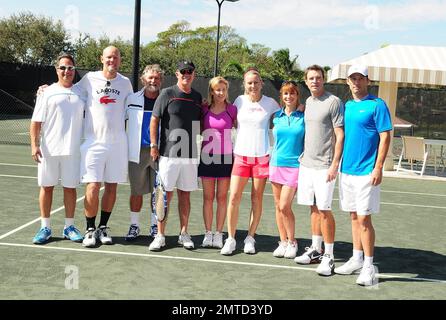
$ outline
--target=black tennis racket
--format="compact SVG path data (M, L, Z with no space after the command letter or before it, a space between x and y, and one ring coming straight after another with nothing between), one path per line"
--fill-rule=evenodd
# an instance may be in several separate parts
M168 214L167 197L167 193L159 173L156 169L156 177L152 194L152 212L156 214L157 220L160 222L162 222L167 218Z

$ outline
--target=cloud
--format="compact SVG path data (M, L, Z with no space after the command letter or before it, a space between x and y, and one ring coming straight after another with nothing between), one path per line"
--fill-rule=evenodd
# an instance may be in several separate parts
M376 20L379 28L389 28L393 26L402 24L406 26L420 22L426 23L440 21L446 21L446 0L419 0L391 1L374 4L367 1L360 1L322 0L318 1L310 0L283 0L279 1L261 0L244 0L236 3L224 4L224 15L230 17L230 24L237 29L265 30L273 28L310 29L316 30L329 27L350 26L359 26L367 29L367 20Z
M114 5L109 9L107 13L110 14L121 17L132 17L133 19L134 11L134 7L129 5Z

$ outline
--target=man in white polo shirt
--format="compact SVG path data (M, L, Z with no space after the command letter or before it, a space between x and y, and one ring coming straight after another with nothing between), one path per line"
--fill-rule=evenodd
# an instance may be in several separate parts
M101 60L104 68L100 71L87 73L76 86L81 90L86 100L84 135L85 140L81 146L81 182L87 183L84 204L87 223L87 230L82 244L87 247L94 247L98 238L102 244L111 244L112 240L107 225L110 216L116 199L117 184L127 182L128 154L127 138L125 128L125 100L133 91L132 86L128 78L118 73L121 62L120 50L113 46L109 46L103 50ZM99 208L99 192L103 181L105 188L101 203L101 215L99 225L96 231L95 219Z
M82 241L83 237L79 231L74 225L74 217L76 202L76 188L79 184L79 163L80 155L79 148L81 140L84 104L73 84L75 73L75 66L73 57L68 54L61 54L56 61L56 69L58 82L51 85L38 97L31 121L30 130L32 157L38 164L38 184L40 188L39 201L41 220L41 228L33 239L33 244L45 244L51 237L50 215L54 186L58 184L60 179L64 190L65 221L62 237L74 241Z

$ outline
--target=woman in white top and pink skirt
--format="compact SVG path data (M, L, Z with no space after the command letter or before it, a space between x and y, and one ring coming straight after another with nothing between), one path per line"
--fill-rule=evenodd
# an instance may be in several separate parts
M222 255L231 255L236 248L235 236L239 213L239 208L242 197L242 193L249 179L252 178L251 201L251 207L248 234L244 241L244 253L255 254L255 233L261 218L263 206L263 197L266 181L269 175L269 124L271 116L280 109L278 103L273 99L262 94L263 81L258 70L250 67L244 74L244 82L245 94L238 97L233 104L238 108L237 121L237 134L234 151L234 163L231 176L229 201L227 210L228 236L221 251Z

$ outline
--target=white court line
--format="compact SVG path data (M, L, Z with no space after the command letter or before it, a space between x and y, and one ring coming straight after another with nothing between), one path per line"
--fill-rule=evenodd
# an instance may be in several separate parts
M171 256L155 254L139 253L112 251L96 249L86 249L82 248L78 249L74 248L68 248L36 245L0 242L0 245L16 247L23 247L35 249L40 249L62 251L70 251L75 252L105 254L123 256L134 256L139 257L154 258L178 260L200 262L205 262L222 264L247 266L262 267L280 269L301 270L315 272L315 268L292 266L288 266L258 263L254 263L237 261L233 261L214 259L193 258L189 257ZM377 276L378 278L403 279L417 281L424 281L442 283L446 283L446 281L442 280L426 278L414 278L397 275L383 274L379 273Z
M36 167L37 169L37 165L28 165L20 164L4 163L0 163L0 165L7 166L11 166L26 167Z
M37 177L25 176L12 175L8 175L0 174L0 177L4 177L17 178L34 179L37 179Z
M441 194L423 193L410 192L400 191L382 190L381 191L381 192L388 193L406 194L421 195L429 196L433 196L446 197L446 194Z
M39 217L23 225L0 236L0 240L5 238L12 234L21 230L41 220L41 218ZM50 212L50 216L64 209L64 206L62 206ZM78 202L84 199L86 197L84 196L83 196L75 200ZM103 186L100 190L100 191L104 189L104 187Z

